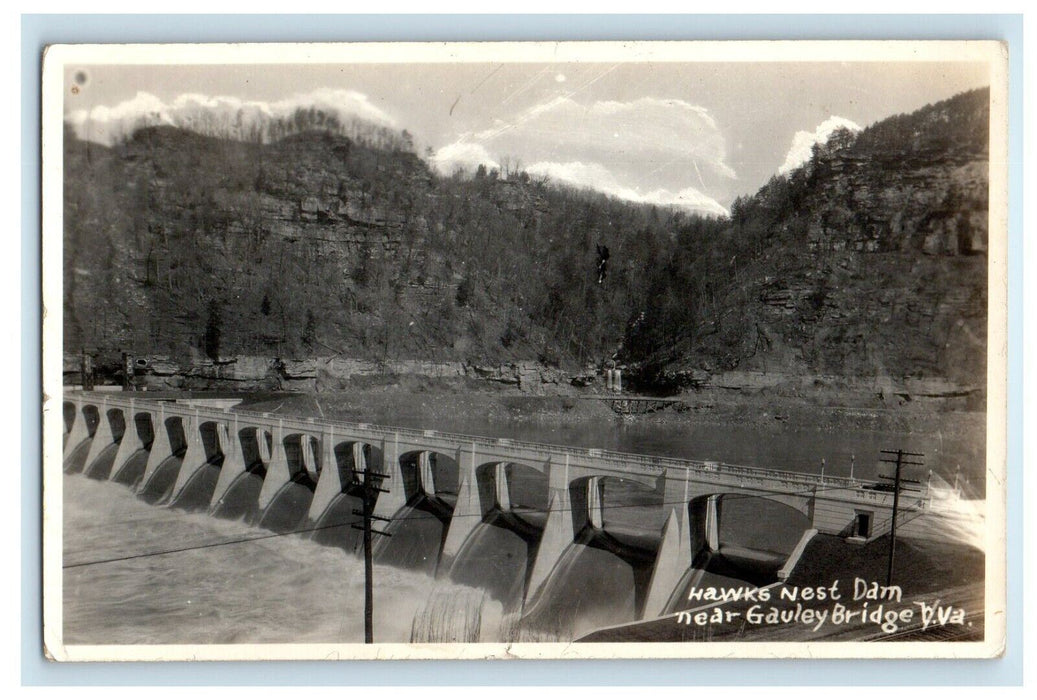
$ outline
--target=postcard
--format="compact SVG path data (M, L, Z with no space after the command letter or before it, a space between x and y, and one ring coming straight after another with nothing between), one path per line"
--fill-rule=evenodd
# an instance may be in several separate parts
M991 658L1005 648L1007 48L990 41L777 42L54 45L43 56L44 653L55 661L257 659L837 657Z

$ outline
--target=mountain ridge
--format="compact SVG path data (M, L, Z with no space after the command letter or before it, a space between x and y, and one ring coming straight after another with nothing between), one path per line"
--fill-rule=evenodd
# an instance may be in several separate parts
M694 382L698 372L741 370L853 376L936 377L973 385L985 371L987 155L987 90L978 90L878 122L855 134L836 132L804 165L735 201L729 218L709 219L574 190L522 173L477 172L472 178L439 176L400 139L378 144L304 127L271 143L230 141L163 126L142 129L110 148L79 140L68 130L65 139L65 346L190 358L238 353L300 358L330 352L361 358L497 362L535 359L547 365L579 367L613 358L632 367L645 385L677 387ZM599 246L610 249L605 278L599 282Z

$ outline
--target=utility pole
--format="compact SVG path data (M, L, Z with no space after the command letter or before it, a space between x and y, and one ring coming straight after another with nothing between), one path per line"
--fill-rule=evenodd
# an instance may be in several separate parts
M378 493L385 493L389 491L376 485L374 480L388 479L389 476L364 470L355 473L362 476L363 502L362 510L353 509L353 514L363 516L363 525L352 524L351 528L363 531L363 538L365 573L365 643L369 644L373 643L373 578L372 535L376 534L391 537L390 533L372 529L372 520L391 522L390 518L375 516L373 512L376 498Z
M899 499L902 483L909 483L920 484L918 480L902 479L902 466L908 465L917 466L924 466L923 462L906 461L904 457L911 457L924 458L924 454L916 453L910 453L899 449L895 451L889 450L881 450L881 454L896 455L896 459L881 459L880 462L895 464L895 474L892 478L894 482L894 497L890 530L890 539L887 574L887 587L892 586L896 540L896 529L899 506ZM880 478L889 479L892 477L880 475Z

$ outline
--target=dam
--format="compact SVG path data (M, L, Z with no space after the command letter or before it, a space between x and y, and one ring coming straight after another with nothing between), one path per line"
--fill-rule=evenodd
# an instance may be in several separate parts
M893 494L868 481L495 438L260 413L215 406L96 393L67 393L63 403L64 472L124 484L146 503L247 522L277 533L297 533L321 545L356 552L363 472L383 475L374 511L391 537L376 539L375 563L416 571L482 590L530 630L572 638L609 625L656 618L684 609L690 588L739 581L761 586L788 579L806 545L820 532L866 543L889 533ZM942 502L937 493L922 489L902 493L897 530L906 536L926 536Z

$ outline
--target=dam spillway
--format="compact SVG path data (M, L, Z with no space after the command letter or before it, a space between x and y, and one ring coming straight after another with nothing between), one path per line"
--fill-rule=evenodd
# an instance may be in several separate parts
M727 577L763 584L787 578L806 543L818 532L870 540L888 533L893 497L868 482L730 465L439 432L285 416L107 394L68 394L63 405L65 470L125 484L150 503L244 521L280 533L299 533L321 544L356 551L356 514L363 471L384 475L374 514L389 520L386 529L392 536L376 543L376 561L484 590L533 632L572 638L601 626L657 617L679 609L686 589L712 577ZM932 505L926 492L903 499L898 531L905 534Z

